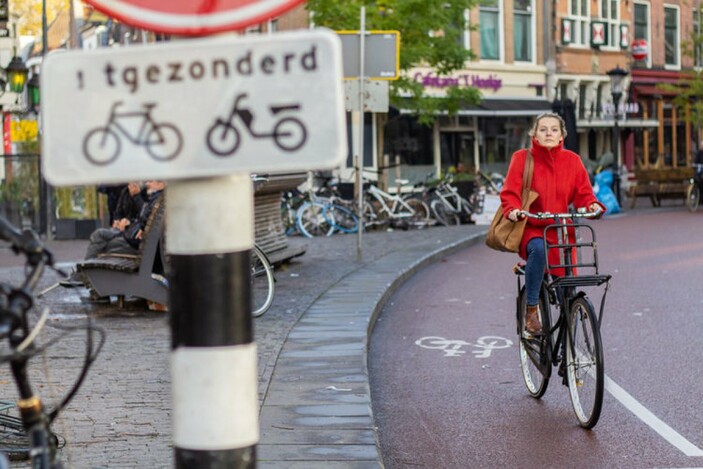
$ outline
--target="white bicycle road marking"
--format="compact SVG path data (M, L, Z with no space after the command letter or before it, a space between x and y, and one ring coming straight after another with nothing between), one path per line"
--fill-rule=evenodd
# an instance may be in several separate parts
M605 389L612 395L627 409L661 436L667 441L681 451L687 456L703 456L703 451L688 440L656 416L622 388L606 375L605 378Z
M471 351L476 358L488 358L491 354L493 350L507 348L511 346L513 342L505 338L497 336L485 336L478 338L475 344L461 340L452 340L436 336L428 336L417 340L415 344L421 347L429 349L439 349L444 351L444 357L450 357L461 356L467 352L460 347L467 346L471 346L480 349Z

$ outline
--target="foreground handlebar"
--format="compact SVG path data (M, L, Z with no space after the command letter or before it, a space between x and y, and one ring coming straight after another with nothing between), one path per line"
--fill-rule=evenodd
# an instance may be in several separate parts
M603 214L603 210L600 210L592 212L559 213L540 212L536 213L532 213L527 211L521 210L518 215L526 217L541 220L550 219L564 219L587 218L591 219L599 217Z

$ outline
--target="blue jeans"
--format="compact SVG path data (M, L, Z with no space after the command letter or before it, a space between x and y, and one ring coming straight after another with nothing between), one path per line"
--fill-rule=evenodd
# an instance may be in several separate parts
M544 242L542 238L532 238L526 246L527 258L525 269L525 278L526 300L526 305L537 305L539 301L539 295L546 266L545 255Z

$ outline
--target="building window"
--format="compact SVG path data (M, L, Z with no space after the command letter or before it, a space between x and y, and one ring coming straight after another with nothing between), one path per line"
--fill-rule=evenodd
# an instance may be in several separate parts
M587 115L586 110L588 85L583 83L582 82L579 86L578 109L578 119L585 119L591 117Z
M589 0L570 0L569 11L568 18L573 21L572 36L571 44L582 46L588 45L590 38L590 27Z
M532 62L532 10L533 12L532 0L514 0L514 60L519 61Z
M646 61L647 66L651 66L651 42L650 37L651 33L650 10L650 5L647 3L634 3L634 15L633 19L634 25L634 40L645 40L650 51L647 55Z
M694 63L694 67L701 69L703 66L703 45L700 40L703 39L703 32L701 29L701 18L703 11L703 7L693 8L693 34L695 39L692 42Z
M601 0L601 19L606 22L608 30L607 39L607 47L614 48L619 47L620 39L619 21L620 17L619 12L620 8L620 0Z
M480 11L480 58L486 60L501 60L501 35L500 6L498 0L486 0L481 2Z
M664 6L664 21L665 57L665 65L669 67L679 67L680 63L679 52L679 31L680 27L679 10L678 6Z

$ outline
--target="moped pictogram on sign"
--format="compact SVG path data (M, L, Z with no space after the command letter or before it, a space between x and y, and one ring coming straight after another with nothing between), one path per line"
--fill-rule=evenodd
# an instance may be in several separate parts
M182 147L183 140L181 134L174 124L162 122L156 122L151 115L157 103L143 103L143 109L139 111L128 111L118 112L117 108L124 102L118 101L112 105L106 126L91 129L86 135L83 141L83 152L86 158L95 165L104 166L114 161L119 157L121 150L121 135L136 145L145 147L147 153L157 161L170 161L178 155ZM142 118L134 134L130 128L122 123L126 119Z
M208 148L215 154L222 157L230 156L236 152L241 142L241 135L235 124L236 116L244 124L245 128L253 138L271 138L282 151L292 152L298 150L304 145L307 139L307 131L305 126L298 118L287 115L288 113L299 111L301 107L300 104L276 105L269 106L269 110L274 117L286 113L278 119L271 132L258 132L253 128L254 114L250 109L241 106L241 102L249 96L246 92L237 95L230 115L226 118L217 118L208 131L206 141Z

